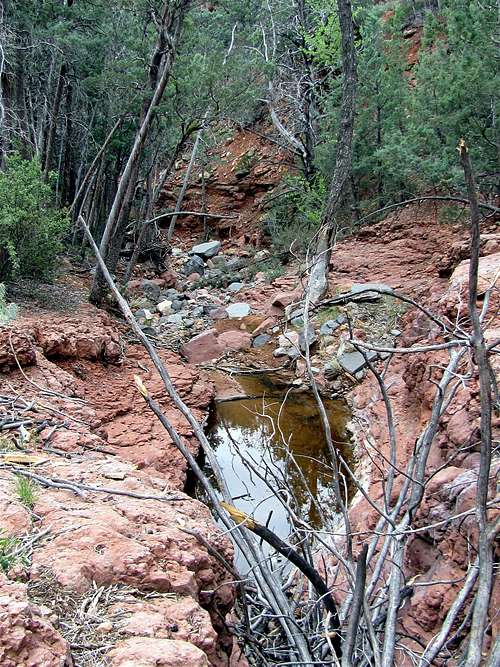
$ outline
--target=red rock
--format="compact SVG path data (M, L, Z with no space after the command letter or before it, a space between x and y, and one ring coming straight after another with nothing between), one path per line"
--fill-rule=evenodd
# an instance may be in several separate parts
M187 281L192 284L193 283L197 282L201 277L199 273L193 272L195 273L191 273L187 278Z
M125 602L113 606L109 611L112 616L114 611L120 616L119 627L120 632L128 635L140 637L172 638L189 642L204 652L210 660L211 664L218 664L220 660L217 654L217 634L212 626L209 614L192 598L181 598L177 600L160 599L139 603L136 599L129 603Z
M300 292L297 290L289 290L291 291L282 292L275 295L270 305L283 309L288 306L297 301L300 297Z
M26 667L71 667L73 663L68 643L53 626L44 610L40 607L29 602L27 596L27 585L11 582L0 572L0 666L5 667L16 667L20 665Z
M32 365L36 363L36 352L32 333L21 326L16 325L11 327L0 327L0 371L8 370L17 367L17 362L22 366Z
M164 281L164 285L167 287L175 287L175 286L177 282L177 277L172 271L168 270L160 274L161 279Z
M131 291L139 290L141 288L142 280L140 279L136 279L134 280L130 280L127 285L128 290Z
M225 350L241 350L250 348L252 338L251 334L244 331L229 330L218 335L218 343Z
M182 346L181 351L183 355L189 363L197 364L216 359L223 353L223 348L218 341L215 329L209 329L193 338Z
M138 638L130 638L120 642L107 655L110 667L208 667L209 663L205 653L191 644L181 640L161 639L140 637Z

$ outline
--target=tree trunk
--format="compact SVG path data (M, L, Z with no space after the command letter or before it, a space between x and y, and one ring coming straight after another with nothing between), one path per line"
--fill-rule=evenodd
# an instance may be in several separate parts
M340 206L345 185L350 176L352 167L353 135L355 114L356 80L357 75L354 36L354 27L350 0L337 0L341 34L343 78L340 123L337 141L337 151L335 167L330 185L328 197L319 232L314 257L311 264L308 287L311 303L317 303L326 293L328 286L328 270L331 253L331 245L334 240L336 231L336 218Z
M5 76L5 56L4 47L5 41L4 18L4 4L3 0L0 0L0 170L3 168L4 156L6 152L6 145L7 141L5 123L6 110L5 105L4 74Z
M101 241L100 248L101 255L106 259L110 240L115 236L121 215L121 211L129 188L131 177L138 167L151 124L170 77L175 57L176 49L184 17L190 5L190 0L180 0L173 8L169 1L164 4L162 15L162 22L156 48L151 61L150 72L150 83L154 85L154 91L151 97L146 101L141 121L126 165L119 182L117 190ZM106 284L101 268L97 265L89 300L96 304L101 304L105 298ZM159 77L161 60L163 60L163 67ZM163 57L158 59L159 53Z
M44 167L43 178L45 182L48 180L48 175L50 170L52 154L60 106L62 98L64 83L67 67L65 63L62 63L59 74L54 99L50 120L46 145Z
M182 205L194 165L197 153L204 129L204 124L208 115L209 111L208 108L204 115L202 125L198 131L196 137L193 147L189 164L183 180L182 186L178 198L177 198L175 211L178 212L182 210ZM174 214L171 219L170 225L169 225L167 237L168 241L172 240L173 235L177 219L178 216Z
M151 225L147 224L153 213L153 211L158 202L159 197L177 159L182 153L190 133L189 127L183 134L176 147L165 169L162 171L157 184L152 187L152 191L150 194L148 185L148 201L146 206L143 220L141 221L140 228L134 247L133 252L124 275L123 281L126 286L131 277L141 251L147 241L148 235L151 230Z

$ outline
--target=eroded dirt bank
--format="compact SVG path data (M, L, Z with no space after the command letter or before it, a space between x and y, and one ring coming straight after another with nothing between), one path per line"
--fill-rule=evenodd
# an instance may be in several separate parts
M231 642L222 622L235 597L223 570L193 533L199 533L230 561L233 548L218 532L206 507L182 493L186 469L183 461L134 389L133 374L139 374L194 451L190 429L164 398L164 391L146 355L112 319L75 299L72 312L26 309L14 326L1 332L2 410L13 418L26 417L27 440L17 444L47 459L29 471L43 477L31 508L20 491L13 462L0 469L2 528L19 539L2 580L0 627L3 633L0 664L53 665L87 664L106 659L112 665L228 665ZM408 548L404 567L411 594L406 598L401 619L402 631L420 646L431 638L442 621L475 554L477 534L473 510L478 466L478 380L473 376L458 384L452 409L442 417L440 432L432 447L428 467L433 475L415 522L417 530ZM286 275L269 281L262 275L242 279L237 291L186 282L180 271L175 291L186 320L174 313L166 323L167 338L177 340L190 363L165 347L161 354L181 395L199 419L203 419L215 389L202 367L218 358L231 365L263 363L283 366L283 357L271 354L280 345L281 323L300 294L300 281L292 266ZM382 282L419 300L451 323L464 316L467 238L465 226L440 222L440 208L427 205L407 208L339 244L333 256L330 282L332 295L361 282ZM332 373L330 361L349 340L346 322L325 335L317 323L313 362L325 394L347 390L353 406L360 474L371 502L382 502L382 480L388 473L379 456L388 457L388 443L384 406L377 383L365 373L357 379ZM428 418L444 352L394 357L385 378L393 406L398 436L397 465L393 496L398 492L417 437ZM438 331L414 309L395 314L378 304L352 312L355 337L370 341L375 333L387 344L403 346L440 341ZM500 261L500 239L494 227L485 231L482 244L481 285L493 281ZM374 527L377 518L369 503L358 494L350 512L358 550L366 532ZM286 352L289 377L307 385L302 360ZM499 339L497 291L490 305L488 340ZM155 304L151 281L136 281L145 308ZM245 256L228 239L222 247L228 258ZM155 312L147 325L161 331L163 313ZM228 316L230 305L243 306L244 317ZM216 391L236 392L238 388L223 381ZM500 604L498 584L492 599L492 609ZM397 314L399 332L389 333ZM254 344L258 336L267 337L261 348ZM492 637L498 628L493 612ZM199 317L190 315L203 303ZM103 493L84 487L106 487ZM149 498L116 494L116 490ZM232 664L245 664L235 655ZM341 588L334 589L340 602Z

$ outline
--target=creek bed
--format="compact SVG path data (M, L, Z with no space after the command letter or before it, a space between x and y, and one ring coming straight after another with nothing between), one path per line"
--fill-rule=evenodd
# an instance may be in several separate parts
M268 375L236 376L245 396L215 402L207 428L207 435L214 449L236 507L252 516L260 523L265 524L284 540L294 531L290 515L273 493L278 492L315 529L324 528L321 517L311 497L315 498L325 515L331 518L336 510L332 488L332 475L329 455L316 403L311 393L282 387ZM338 400L324 400L336 447L347 461L351 463L351 447L346 426L350 415L346 403ZM346 480L347 494L352 492Z

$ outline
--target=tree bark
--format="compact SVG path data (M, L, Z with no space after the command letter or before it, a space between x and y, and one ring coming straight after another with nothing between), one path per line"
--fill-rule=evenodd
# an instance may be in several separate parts
M341 34L343 79L342 84L342 95L340 117L340 124L337 141L337 151L335 167L329 189L328 198L318 234L314 258L311 263L308 288L311 302L316 303L323 297L327 290L328 284L328 270L331 253L331 245L334 239L336 230L336 219L341 203L345 185L350 176L352 167L353 137L357 80L357 73L354 34L354 27L350 0L337 0L339 18Z
M477 486L476 516L479 530L478 539L479 572L478 587L474 604L468 649L464 667L479 667L482 659L482 648L486 630L493 578L493 546L488 537L489 532L487 507L490 477L492 446L492 392L490 366L481 321L477 307L480 242L480 214L477 198L477 191L468 149L465 143L462 139L458 148L465 177L470 204L471 252L469 272L469 293L468 308L471 327L471 344L478 370L481 412L480 421L480 462Z

